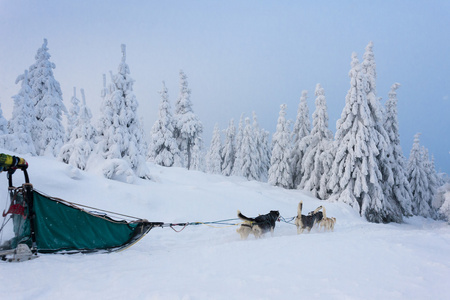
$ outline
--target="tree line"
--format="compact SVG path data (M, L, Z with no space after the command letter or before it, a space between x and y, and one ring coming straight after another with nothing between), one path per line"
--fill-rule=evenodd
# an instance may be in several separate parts
M86 103L84 91L80 89L82 101L78 99L75 87L69 111L64 106L60 87L53 75L55 64L51 62L46 39L35 55L35 63L17 77L16 83L22 83L19 91L14 97L14 106L11 120L6 121L0 112L0 146L15 152L57 157L62 161L82 170L99 169L105 177L133 182L135 177L150 178L147 161L168 167L182 167L217 174L243 176L251 180L266 181L272 185L290 189L302 189L310 192L320 199L348 203L370 222L402 222L403 216L419 215L424 217L441 218L444 199L439 189L445 182L438 175L426 149L420 145L419 133L415 137L408 161L403 155L400 143L396 92L400 85L394 83L384 107L376 95L376 67L372 43L367 44L361 64L356 54L352 54L349 89L335 135L329 130L325 91L318 83L315 90L315 107L311 126L306 91L302 92L295 122L286 120L286 105L281 105L275 133L270 141L269 132L259 127L256 114L251 119L242 115L237 129L232 118L227 129L222 132L216 124L209 148L205 151L202 138L203 126L193 110L186 74L180 70L180 90L173 112L169 99L168 91L163 81L158 116L151 130L150 140L147 144L141 120L137 116L138 102L133 91L133 81L126 59L126 46L122 45L122 57L117 73L110 72L110 83L103 74L101 114L96 126L92 124L92 114ZM66 129L62 124L62 115L67 117Z

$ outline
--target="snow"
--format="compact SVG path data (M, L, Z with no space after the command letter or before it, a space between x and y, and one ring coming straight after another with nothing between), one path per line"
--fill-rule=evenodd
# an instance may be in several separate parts
M288 190L236 176L226 177L178 168L169 168L147 163L153 181L138 179L132 184L106 179L94 172L78 171L74 177L74 168L49 157L24 156L29 163L29 175L34 188L47 194L71 201L125 214L168 223L183 222L203 222L235 218L238 209L248 216L254 216L278 209L284 218L294 217L299 200L303 200L304 213L323 205L327 208L327 216L338 218L334 232L320 232L315 228L308 234L297 235L295 225L278 222L272 237L269 233L261 239L241 240L235 226L217 228L205 225L189 226L179 233L167 228L155 228L138 243L125 251L108 254L42 255L37 259L21 263L0 263L0 299L184 299L273 299L278 297L304 299L440 299L450 295L450 227L447 223L419 217L404 218L404 224L370 224L346 204L321 201L300 190ZM0 194L0 207L5 207L8 195L6 173L0 175L0 183L5 192ZM12 179L17 186L22 182L22 172L18 170Z

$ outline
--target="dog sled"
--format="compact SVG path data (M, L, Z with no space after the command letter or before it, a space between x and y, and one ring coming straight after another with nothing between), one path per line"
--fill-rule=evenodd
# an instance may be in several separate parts
M8 191L10 200L9 207L3 211L4 220L0 230L0 242L8 222L12 221L13 237L0 246L0 259L4 261L15 262L30 260L38 257L38 253L60 253L64 254L101 252L106 253L123 250L135 244L155 227L169 227L179 233L189 225L205 225L212 226L217 225L234 226L241 225L237 232L241 234L241 239L247 238L249 233L253 233L257 239L266 232L273 232L276 220L297 226L298 234L306 228L309 232L315 223L324 219L329 219L331 231L335 222L335 218L326 218L325 209L321 206L306 216L301 214L301 201L299 205L298 216L287 220L279 215L279 211L272 211L268 214L259 216L255 218L249 218L243 215L238 211L238 218L207 222L166 223L160 222L150 222L146 220L82 205L46 195L35 189L29 180L26 168L24 171L25 183L18 187L13 186L12 173L8 173ZM183 227L177 231L175 227ZM319 211L323 208L323 214ZM291 223L295 218L295 224ZM236 223L236 219L242 222Z
M154 227L163 227L163 222L149 222L145 220L102 210L77 204L47 195L34 189L30 183L27 171L23 170L26 182L20 187L13 187L12 173L8 173L9 193L10 202L8 209L3 211L4 220L0 231L2 235L6 224L12 219L13 237L0 246L0 258L5 261L22 261L36 258L38 253L76 253L109 252L119 251L129 247L139 241Z

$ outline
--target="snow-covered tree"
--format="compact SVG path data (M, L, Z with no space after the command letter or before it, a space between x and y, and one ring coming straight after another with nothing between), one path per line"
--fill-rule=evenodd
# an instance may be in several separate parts
M263 143L263 132L260 128L258 123L257 116L255 112L252 113L253 119L253 123L252 125L253 129L253 133L255 142L255 146L257 150L257 154L255 164L256 165L258 170L256 175L257 179L257 180L262 181L266 179L267 177L268 167L270 167L270 162L264 161L264 155L262 141Z
M300 143L304 137L310 134L311 126L309 116L309 111L307 103L307 92L305 89L302 94L298 108L297 115L292 134L293 145L292 152L291 163L291 167L293 179L293 186L298 187L301 181L301 167L303 156L303 152L300 148Z
M158 119L154 124L152 128L151 140L148 157L157 164L168 167L177 166L181 166L180 155L177 143L173 133L174 129L170 103L167 89L163 81L163 87L160 92L161 98L161 102L159 108Z
M8 149L14 152L22 154L29 153L36 156L36 152L31 135L32 133L36 132L37 124L36 117L34 111L34 104L32 98L32 91L29 84L28 71L25 70L24 74L19 75L15 83L21 82L21 88L17 95L13 96L14 102L12 117L8 123L9 133L15 137L16 143L9 143Z
M239 164L234 166L236 170L235 174L240 174L240 176L243 176L250 180L258 180L258 166L256 163L258 160L258 152L256 148L256 143L253 132L253 128L251 124L249 118L245 118L245 126L243 130L243 134L240 148L237 151L237 161L239 161ZM238 171L236 168L240 168Z
M70 140L72 131L76 125L80 112L80 100L77 98L76 93L76 87L74 87L74 93L71 99L72 106L69 108L69 112L67 116L66 138L67 141Z
M284 103L280 108L279 116L276 129L272 139L272 150L271 165L268 172L268 183L275 186L279 186L285 188L292 188L292 177L290 163L289 161L291 153L291 145L290 132L287 121L285 117L286 113L286 106Z
M439 202L443 202L442 203L441 207L440 205L439 214L450 223L450 181L446 183L440 187L440 194L442 198L443 199Z
M317 198L326 199L328 190L326 184L326 180L321 177L326 177L327 167L322 157L327 150L333 138L332 133L328 127L328 116L327 107L324 89L322 88L320 84L317 84L315 92L316 99L315 104L316 108L313 114L313 127L310 134L309 134L302 139L299 144L299 150L304 153L302 163L301 162L302 169L301 173L303 174L299 188L304 189L313 193Z
M218 124L216 124L214 128L211 144L206 156L206 161L207 167L206 169L208 173L217 174L221 174L222 168L222 146L220 132Z
M188 87L187 77L183 71L180 71L180 92L179 97L176 103L174 119L175 119L175 125L174 132L181 154L183 160L183 164L187 169L191 169L191 164L193 163L194 155L199 159L201 160L202 144L202 140L201 136L203 131L203 126L196 115L194 113L192 107L192 103L190 99L191 90Z
M0 147L5 148L6 144L7 144L8 126L8 121L4 118L2 109L1 108L1 102L0 104L0 137L1 135L0 143Z
M236 176L242 176L243 163L243 159L242 155L244 154L242 150L242 143L244 135L244 114L241 114L236 137L236 143L235 160L233 168L232 174Z
M105 159L110 160L120 159L125 161L134 173L138 176L143 178L147 177L148 171L145 158L146 150L146 144L142 136L143 131L137 115L137 111L138 103L133 91L133 86L134 80L129 76L130 72L129 67L126 62L126 50L125 45L122 45L122 60L118 68L118 73L112 76L112 81L108 92L103 101L101 110L103 114L100 124L100 135L102 140L100 142L100 151ZM105 169L105 176L114 176L115 170L119 170L114 166ZM125 165L121 163L121 173L131 173L123 169ZM126 180L133 180L129 178Z
M229 125L225 133L225 139L224 146L222 150L223 161L222 168L222 174L226 176L230 176L232 173L234 165L236 152L235 142L236 130L233 119L231 119L229 123Z
M29 69L29 79L33 94L33 98L35 109L35 114L38 125L38 130L32 134L32 136L38 155L46 155L57 156L64 142L65 132L62 122L62 114L67 112L63 103L62 94L58 81L54 78L53 71L55 64L49 61L50 57L47 46L47 40L45 39L41 48L39 48L35 57L36 61Z
M268 177L268 173L271 163L272 149L270 143L269 137L270 133L267 131L263 129L261 129L260 134L260 150L259 148L261 165L260 167L263 173L262 174L261 179L262 181L266 181Z
M83 89L81 89L82 103L78 109L77 118L71 131L71 135L67 143L61 148L60 155L60 160L82 170L86 170L87 163L90 156L94 149L94 138L96 134L95 128L91 124L92 115L90 110L86 104L85 94Z
M422 152L424 157L423 159L426 172L429 184L428 187L430 198L431 217L435 219L438 219L438 210L440 208L434 205L433 204L437 194L437 191L439 187L439 179L437 173L435 169L434 161L434 157L430 158L428 151L429 150L424 147L422 147Z
M336 199L350 205L359 211L360 215L366 217L369 222L401 222L402 218L400 207L396 207L387 202L381 185L382 177L378 157L380 153L378 148L379 142L379 134L376 130L377 125L367 99L368 81L365 74L362 70L356 54L353 52L350 74L350 88L346 97L346 104L340 118L337 123L337 131L335 136L336 144L334 161L332 167L330 180L328 185Z
M410 154L408 162L408 180L411 186L412 198L412 214L427 217L432 217L432 211L431 206L432 196L430 193L429 182L426 163L424 160L425 156L420 144L420 133L417 133L414 137L414 142Z
M383 210L387 212L387 214L393 217L392 221L400 222L402 220L401 215L403 211L402 204L397 197L392 197L392 192L395 184L394 175L392 171L394 167L392 164L394 163L391 158L392 148L388 142L389 138L387 131L385 130L384 123L385 113L382 105L376 95L376 67L373 49L373 43L369 42L363 57L362 70L365 76L367 100L372 119L374 120L374 129L375 135L374 140L379 153L376 157L377 161L382 177L380 183L382 187L385 198L383 205ZM375 207L375 212L379 209Z
M396 90L400 87L400 84L394 82L389 93L389 98L385 105L386 107L386 114L384 126L388 136L388 144L391 150L388 155L389 163L392 169L393 179L392 190L387 192L386 196L395 198L395 200L401 204L402 212L404 216L412 216L411 203L412 199L411 188L407 176L407 171L406 160L403 154L400 144L399 125L398 121L397 102L398 102Z
M203 146L203 142L202 139L198 139L198 140L194 145L192 149L191 161L190 170L195 170L199 171L206 172L206 163L205 161L206 153Z

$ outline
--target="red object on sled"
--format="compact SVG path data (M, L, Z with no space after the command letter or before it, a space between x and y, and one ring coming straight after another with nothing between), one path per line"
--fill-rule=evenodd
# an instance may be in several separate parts
M25 207L19 204L12 204L6 213L3 210L3 217L4 217L8 214L13 214L22 215L24 219L26 218L25 211Z

